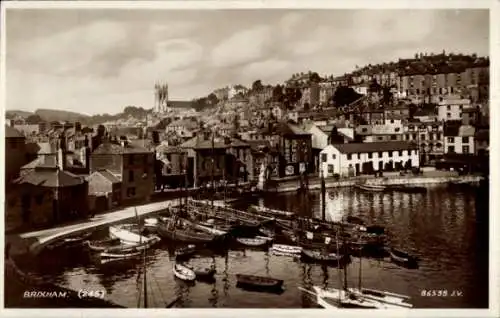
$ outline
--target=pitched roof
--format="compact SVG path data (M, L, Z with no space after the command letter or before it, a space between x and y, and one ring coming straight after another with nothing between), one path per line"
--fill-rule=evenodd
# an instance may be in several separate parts
M413 143L405 141L389 141L385 142L380 142L358 143L349 143L332 145L342 153L346 154L355 153L378 152L390 151L407 150L418 149L417 145Z
M5 128L5 138L23 138L25 137L21 132L14 128L6 125Z
M112 183L120 183L121 181L120 179L108 170L106 169L100 169L94 172L95 173L99 174L108 180Z
M79 185L84 183L85 181L81 178L67 171L63 171L55 167L46 167L37 166L35 169L15 180L15 183L20 184L31 184L37 186L54 188L69 187Z
M110 142L109 141L103 143L96 148L92 154L92 155L97 154L123 154L146 153L151 153L151 151L145 148L141 147L134 146L130 144L123 146L119 144Z
M269 135L276 134L284 136L285 135L311 135L311 134L305 131L298 126L293 124L281 122L279 122L279 123L270 127L265 127L262 131L261 129L261 133Z

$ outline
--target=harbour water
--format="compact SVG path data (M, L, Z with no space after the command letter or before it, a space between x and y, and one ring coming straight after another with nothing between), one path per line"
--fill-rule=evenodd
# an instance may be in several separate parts
M410 295L415 308L488 308L488 233L487 229L488 201L488 189L434 187L425 194L394 193L373 193L347 188L331 190L326 196L326 219L336 219L346 216L358 216L369 222L384 225L389 232L391 245L410 251L420 258L419 269L406 269L391 263L389 259L363 258L361 262L354 256L348 270L348 281L350 286L357 286L360 263L362 267L362 286ZM149 289L148 293L149 307L163 308L173 297L181 296L176 307L199 308L219 307L240 308L308 308L316 306L309 296L298 290L299 285L309 289L312 285L339 287L339 272L337 268L313 264L306 264L292 258L272 255L268 251L247 249L231 250L225 255L201 255L192 260L193 264L216 264L215 282L187 284L174 278L172 271L173 258L169 256L167 243L162 243L149 252L147 262ZM75 290L105 290L107 300L128 307L137 307L140 290L137 278L137 274L141 267L141 261L125 261L120 263L97 265L85 250L72 249L70 253L64 250L41 253L39 261L30 269L47 280ZM321 203L319 191L306 194L278 194L236 204L237 208L245 209L251 204L259 204L269 207L294 211L301 214L321 216ZM236 277L238 273L261 275L283 279L285 290L281 295L246 291L236 287ZM422 291L445 291L448 296L422 296Z

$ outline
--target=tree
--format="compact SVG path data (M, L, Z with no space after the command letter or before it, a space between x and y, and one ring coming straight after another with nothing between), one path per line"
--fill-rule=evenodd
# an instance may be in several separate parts
M31 114L33 115L29 115L26 119L26 123L29 124L38 124L42 122L43 122L43 120L40 116L36 114Z
M210 93L212 94L209 94L206 101L208 104L214 106L212 105L217 105L217 104L219 101L217 97L214 93Z
M282 102L284 97L283 92L283 88L282 86L278 84L276 87L274 87L272 94L273 97L272 97L274 101Z
M362 97L363 95L357 93L353 88L345 86L340 86L342 87L337 88L332 98L333 100L334 105L337 107L348 105Z
M393 100L393 95L390 88L391 87L385 86L382 88L383 98L382 96L382 101L384 105L389 105Z
M261 81L262 80L257 80L253 82L252 87L252 91L257 92L261 91L263 89L263 85Z
M312 72L309 77L310 81L315 83L319 83L321 80L321 78L317 72Z

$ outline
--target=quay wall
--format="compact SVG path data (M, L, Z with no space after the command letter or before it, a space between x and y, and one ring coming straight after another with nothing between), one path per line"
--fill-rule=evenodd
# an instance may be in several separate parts
M431 177L427 176L402 176L400 177L388 177L376 178L354 179L338 181L333 181L325 180L325 188L329 189L330 188L351 187L362 180L366 180L367 184L374 185L424 185L445 184L449 182L474 183L479 183L483 177L479 176L435 176ZM277 192L280 193L297 191L298 187L298 183L296 182L292 184L283 184L278 186L273 192ZM309 183L309 190L321 190L321 183L315 183Z

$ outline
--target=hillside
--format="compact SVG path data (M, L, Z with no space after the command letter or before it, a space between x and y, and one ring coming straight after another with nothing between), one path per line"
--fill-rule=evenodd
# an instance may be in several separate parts
M11 119L17 116L23 117L25 118L33 114L34 113L25 111L17 110L6 110L6 111L5 115L6 119Z
M77 121L84 121L84 120L89 118L90 116L74 112L58 110L48 109L36 109L35 114L39 116L44 120L49 122L52 121L68 121L72 122Z

